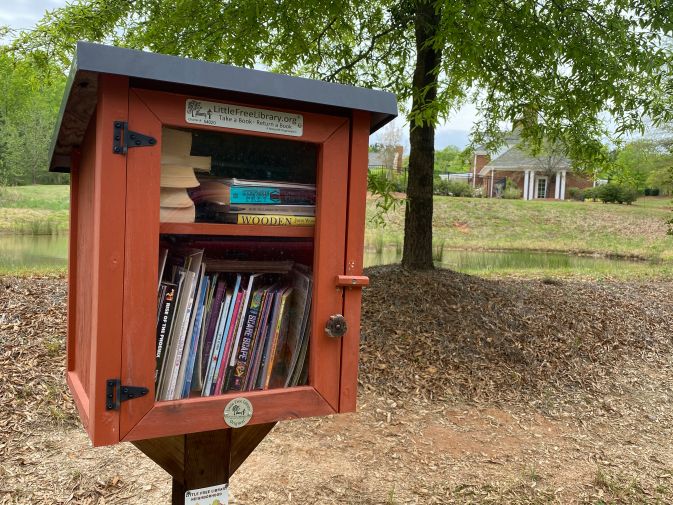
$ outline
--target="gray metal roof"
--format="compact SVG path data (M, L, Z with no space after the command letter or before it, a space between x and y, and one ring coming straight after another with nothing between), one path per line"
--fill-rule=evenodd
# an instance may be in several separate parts
M220 92L235 93L251 100L259 99L287 101L289 107L325 109L325 113L348 114L352 109L371 112L371 123L370 132L374 132L395 118L398 112L396 98L393 93L296 77L216 63L78 41L76 52L62 104L52 143L50 171L69 171L71 150L79 146L96 103L98 73L128 76L135 87L145 87L187 94Z
M504 152L504 153L492 160L481 169L480 175L484 176L492 170L506 170L510 171L529 170L529 169L538 170L550 169L556 171L565 170L569 170L571 166L570 160L561 156L557 156L552 160L542 155L538 156L534 156L525 151L517 144Z

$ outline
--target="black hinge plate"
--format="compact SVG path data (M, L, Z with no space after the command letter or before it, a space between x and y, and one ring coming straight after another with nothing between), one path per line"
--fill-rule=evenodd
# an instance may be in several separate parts
M106 382L106 410L119 410L120 408L121 402L144 396L149 392L149 389L145 387L124 385L121 384L121 380L117 379L108 379Z
M156 138L129 130L127 122L116 120L113 124L113 153L118 154L126 154L129 148L153 146L157 143Z

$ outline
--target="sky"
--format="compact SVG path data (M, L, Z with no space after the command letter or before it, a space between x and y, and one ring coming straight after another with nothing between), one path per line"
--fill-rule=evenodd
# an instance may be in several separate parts
M7 26L17 30L30 28L43 16L46 11L66 5L66 0L0 0L0 26ZM435 145L436 149L442 149L450 144L462 149L469 144L469 132L476 117L476 109L472 104L468 104L452 115L448 121L438 126L436 133ZM402 142L407 152L409 148L408 135L408 127L402 118L398 118L395 125L402 128L403 134ZM376 135L371 138L372 143L376 141Z

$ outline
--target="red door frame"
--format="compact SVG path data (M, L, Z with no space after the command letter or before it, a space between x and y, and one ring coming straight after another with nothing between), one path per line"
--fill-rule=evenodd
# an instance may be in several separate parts
M344 296L335 286L336 276L344 273L346 261L346 222L349 176L350 120L345 118L272 107L277 110L303 114L304 130L302 137L289 137L257 132L245 132L250 135L315 143L320 145L317 182L318 202L316 212L314 267L314 297L310 354L309 385L295 388L260 391L155 403L153 383L156 281L159 227L160 140L154 148L129 149L127 160L125 258L121 375L122 383L149 387L151 392L147 396L123 403L121 408L119 440L135 440L226 428L222 416L225 405L233 398L243 396L252 401L254 412L250 424L265 423L284 419L331 414L340 410L340 394L342 367L342 341L326 336L324 325L330 315L344 312ZM197 97L139 89L129 89L129 128L160 139L162 125L243 134L240 130L186 123L185 118L185 100ZM357 373L357 363L350 361L347 366L356 368L348 373L351 394L353 378ZM353 337L350 331L348 348L353 351ZM229 101L237 105L255 106Z

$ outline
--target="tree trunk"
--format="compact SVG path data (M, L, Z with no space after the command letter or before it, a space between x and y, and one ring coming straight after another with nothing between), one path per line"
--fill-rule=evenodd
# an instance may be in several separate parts
M421 270L433 268L432 245L433 191L434 151L435 120L432 118L417 127L412 120L410 127L410 151L405 220L405 232L402 265L407 268ZM412 112L423 110L435 100L437 94L438 74L438 67L441 61L441 49L432 48L427 42L435 35L440 19L432 2L420 0L416 7L415 17L416 63L413 78Z

